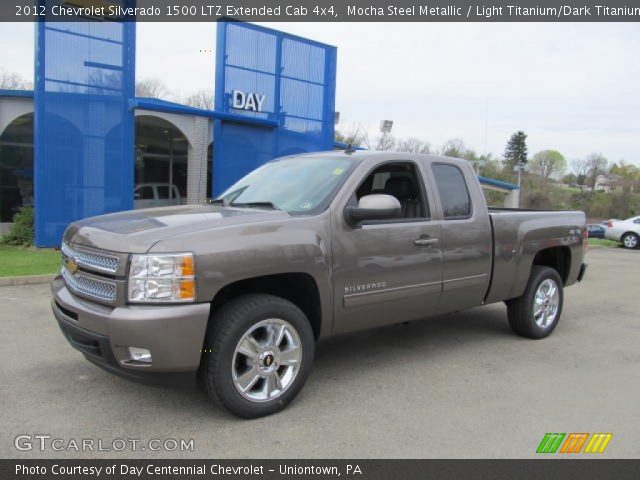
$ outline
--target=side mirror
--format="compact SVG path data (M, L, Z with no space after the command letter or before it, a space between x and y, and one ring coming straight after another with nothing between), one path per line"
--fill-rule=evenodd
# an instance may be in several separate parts
M359 201L357 207L353 206L347 206L345 210L345 216L349 225L356 225L364 221L371 220L385 220L399 217L401 213L401 206L399 201L393 196L384 194L374 194L363 196Z
M137 200L141 199L141 194L139 193L135 193L134 195L134 199Z

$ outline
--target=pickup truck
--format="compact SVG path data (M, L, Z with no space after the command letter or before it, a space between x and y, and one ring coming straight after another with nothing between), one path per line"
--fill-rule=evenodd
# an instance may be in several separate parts
M174 385L201 384L210 396L237 416L249 418L270 414L283 409L302 388L311 370L316 342L328 336L415 320L496 302L506 302L508 320L515 333L535 340L548 336L558 324L563 308L563 288L580 281L585 273L586 223L584 212L488 209L477 178L469 162L451 158L401 153L354 151L294 155L268 162L235 183L209 205L187 205L108 214L72 223L66 230L61 248L63 264L61 274L52 281L52 310L68 342L96 365L131 379Z

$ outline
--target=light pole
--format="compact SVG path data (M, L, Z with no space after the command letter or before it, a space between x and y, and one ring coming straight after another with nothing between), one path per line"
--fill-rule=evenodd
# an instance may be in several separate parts
M381 134L379 142L377 147L376 150L381 150L384 146L384 141L387 135L391 132L393 125L393 121L391 120L382 120L380 124L380 130Z
M519 208L520 204L521 184L521 179L522 171L525 170L525 164L522 162L518 162L518 164L514 167L514 171L517 171L517 184L518 188L517 191L517 195L515 198L515 208Z

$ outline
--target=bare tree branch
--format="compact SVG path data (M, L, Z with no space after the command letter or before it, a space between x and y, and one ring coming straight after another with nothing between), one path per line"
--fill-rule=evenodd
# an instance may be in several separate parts
M213 100L213 93L206 90L201 90L188 96L184 99L182 103L194 107L207 110L213 110L214 103Z
M33 84L25 79L17 73L13 72L9 72L4 69L0 69L0 89L11 90L29 90L33 89Z
M431 154L431 146L429 142L421 140L415 137L410 137L408 138L399 140L396 147L397 151L404 152L424 154Z
M361 124L352 124L346 128L344 132L336 129L334 137L336 141L357 146L361 146L365 142L366 138L366 132Z
M171 95L171 93L164 83L160 80L156 78L148 78L140 81L136 83L135 90L136 96L140 97L157 98L165 98L165 99Z

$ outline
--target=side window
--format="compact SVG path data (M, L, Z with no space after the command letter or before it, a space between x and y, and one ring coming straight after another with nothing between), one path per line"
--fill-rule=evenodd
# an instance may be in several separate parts
M372 187L372 193L384 193L385 186L386 182L390 177L390 172L379 172L374 175Z
M168 199L169 197L169 189L168 185L158 185L156 187L158 195L158 199Z
M147 200L152 200L154 199L153 188L150 186L142 186L144 187L139 187L136 192L138 194L140 199Z
M433 164L432 167L443 209L445 219L459 219L471 216L471 205L470 196L462 173L459 168L453 165L445 164Z
M427 203L423 195L422 180L419 176L415 164L406 162L384 164L378 167L367 176L355 193L357 201L364 196L374 194L386 194L396 197L400 203L402 208L401 219L412 219L425 218L429 216Z

